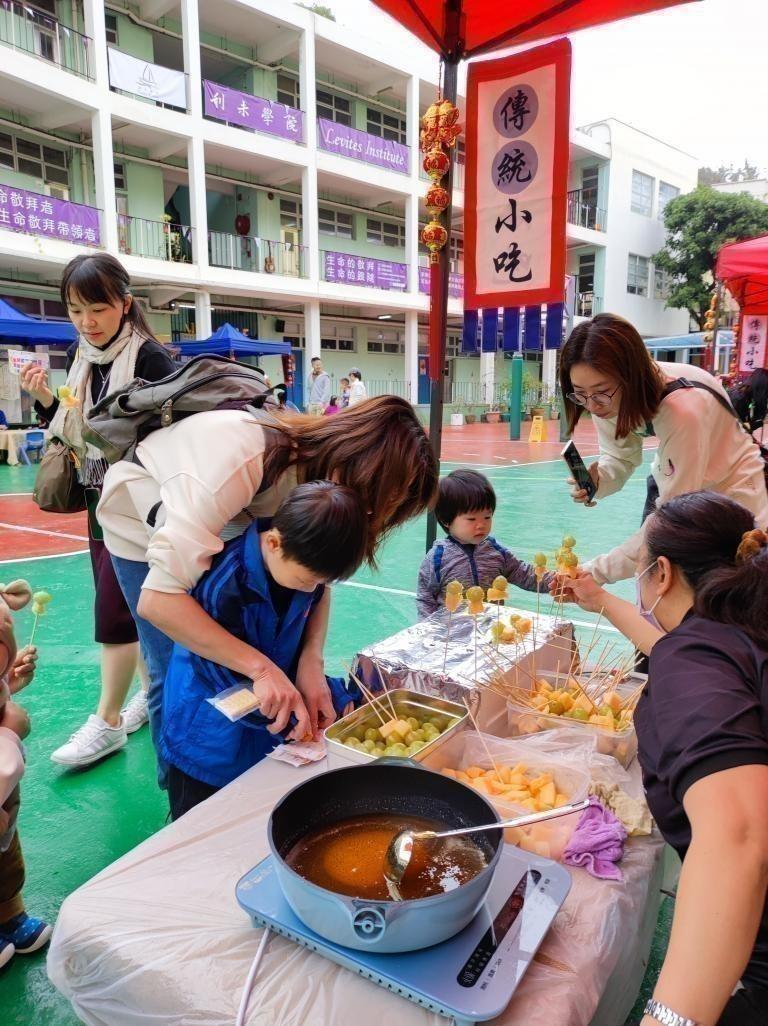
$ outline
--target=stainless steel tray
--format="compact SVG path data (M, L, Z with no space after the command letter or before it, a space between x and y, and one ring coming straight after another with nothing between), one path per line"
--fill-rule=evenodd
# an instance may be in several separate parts
M469 716L465 705L402 688L389 691L387 697L376 703L385 719L391 718L390 698L399 717L415 716L422 719L434 715L448 716L454 720L437 738L427 744L411 758L421 761L455 734L466 727ZM378 756L344 745L343 741L360 728L379 727L381 722L374 709L367 703L333 724L324 731L327 746L329 768L339 768L352 763L358 764L375 761Z

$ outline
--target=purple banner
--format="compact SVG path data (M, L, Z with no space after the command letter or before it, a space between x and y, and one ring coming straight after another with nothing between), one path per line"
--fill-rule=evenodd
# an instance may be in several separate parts
M251 95L208 80L203 80L204 92L204 114L212 118L296 142L303 142L304 138L303 112L281 103L274 102Z
M403 173L409 173L409 147L405 145L386 139L322 118L318 118L318 146L326 151Z
M335 252L324 252L324 277L326 281L353 284L389 290L405 291L407 287L407 264L354 256Z
M99 212L97 208L62 200L15 187L0 185L0 228L30 234L62 239L80 244L98 246L100 242Z
M448 289L449 297L456 298L462 298L464 289L464 278L463 274L453 273L449 273L449 282ZM428 267L419 267L419 292L428 295L430 292L430 271Z

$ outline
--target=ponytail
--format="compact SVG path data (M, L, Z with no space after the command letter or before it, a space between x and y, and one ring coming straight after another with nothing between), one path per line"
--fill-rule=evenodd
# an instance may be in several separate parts
M753 514L738 503L718 493L702 491L676 497L657 509L647 522L646 541L651 560L664 556L681 572L694 592L694 612L702 617L739 628L761 647L768 648L768 534L756 529Z

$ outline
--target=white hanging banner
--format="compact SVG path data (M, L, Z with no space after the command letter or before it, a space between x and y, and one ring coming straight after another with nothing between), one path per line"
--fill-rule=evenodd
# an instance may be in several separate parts
M766 364L766 358L768 350L768 316L746 314L741 317L741 339L739 361L739 370L744 373L750 373L754 370L764 368Z
M121 90L162 103L167 104L187 110L187 101L185 76L183 72L157 65L135 57L108 46L109 77L110 85Z

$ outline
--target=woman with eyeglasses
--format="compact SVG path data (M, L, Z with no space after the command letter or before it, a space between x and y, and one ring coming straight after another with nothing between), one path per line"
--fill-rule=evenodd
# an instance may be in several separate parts
M561 354L560 379L569 431L573 432L582 414L588 410L597 429L600 458L588 469L597 487L597 501L619 491L642 462L644 437L655 436L659 441L648 482L648 493L642 521L655 509L679 494L705 489L725 494L752 511L760 528L768 527L768 498L760 449L742 428L720 383L710 374L694 365L654 361L636 328L619 316L605 313L579 324L572 332ZM621 545L591 561L587 567L600 584L631 578L643 538L642 528ZM587 503L587 491L574 487L572 493L575 502Z
M756 528L752 513L727 497L710 491L675 496L649 516L636 567L639 608L605 591L587 573L565 583L565 597L592 611L602 611L630 640L650 654L650 676L635 713L639 758L649 807L662 834L683 859L668 948L662 970L641 1026L669 1023L695 1026L764 1026L768 1021L768 590L768 534Z

